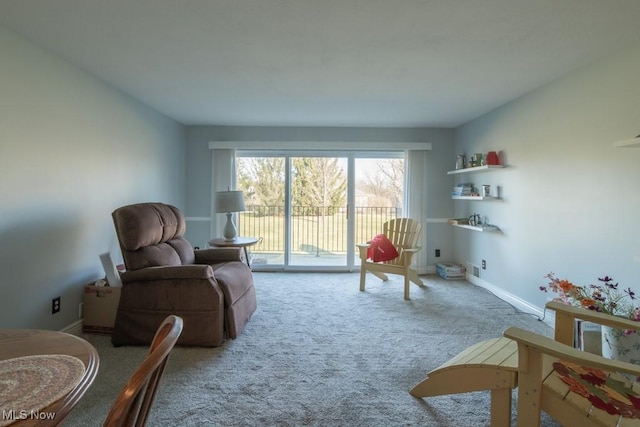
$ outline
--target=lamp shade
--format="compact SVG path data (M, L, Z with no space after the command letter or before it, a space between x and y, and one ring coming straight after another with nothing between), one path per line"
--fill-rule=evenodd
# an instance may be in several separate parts
M216 193L216 213L239 212L246 210L242 191L220 191Z

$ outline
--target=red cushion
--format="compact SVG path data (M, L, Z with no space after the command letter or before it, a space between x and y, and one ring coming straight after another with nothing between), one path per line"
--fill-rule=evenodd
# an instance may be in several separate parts
M375 262L381 262L393 260L399 256L399 254L396 249L388 238L383 234L379 234L374 237L369 243L370 243L367 253L367 258Z

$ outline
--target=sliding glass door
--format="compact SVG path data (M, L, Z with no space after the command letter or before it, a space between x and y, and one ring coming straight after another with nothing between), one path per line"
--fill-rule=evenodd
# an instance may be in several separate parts
M289 266L346 266L348 228L347 223L347 159L343 157L305 157L290 157L291 186L290 199L290 249Z
M260 243L253 247L252 267L257 270L278 268L308 270L350 270L359 263L354 243L366 241L381 231L384 221L402 214L404 163L402 153L373 154L369 153L283 152L237 152L236 164L238 188L244 192L247 211L240 215L238 226L241 235L261 238Z
M404 200L404 158L390 158L387 153L384 157L366 158L356 158L354 162L355 180L355 208L354 221L355 243L367 242L375 235L381 233L385 222L391 219L402 216ZM354 264L360 263L359 254L354 253Z
M288 174L286 167L288 163L287 158L280 156L275 157L265 156L236 157L237 185L238 189L244 192L246 211L240 214L238 226L240 235L260 238L258 245L252 247L252 267L257 268L267 265L285 265L286 220L287 212L286 200L287 189L286 182Z

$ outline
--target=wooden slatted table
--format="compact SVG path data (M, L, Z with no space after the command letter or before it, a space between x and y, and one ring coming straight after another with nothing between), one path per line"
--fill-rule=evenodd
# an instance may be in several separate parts
M491 427L511 425L512 390L517 386L518 362L518 350L516 341L503 337L477 343L430 372L424 380L414 386L410 391L413 396L421 398L426 397L486 390L491 390Z

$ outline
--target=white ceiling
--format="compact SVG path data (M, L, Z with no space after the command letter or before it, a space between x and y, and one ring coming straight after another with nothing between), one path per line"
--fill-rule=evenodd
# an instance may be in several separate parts
M454 127L489 111L572 70L631 45L640 43L640 0L172 0L3 0L0 4L0 23L68 60L183 124L303 126L414 126Z

